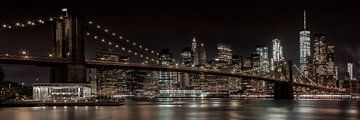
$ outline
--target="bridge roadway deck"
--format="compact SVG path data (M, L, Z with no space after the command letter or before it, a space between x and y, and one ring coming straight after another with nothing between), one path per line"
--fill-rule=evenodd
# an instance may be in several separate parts
M158 70L178 72L195 73L207 74L214 75L234 77L239 77L244 79L248 79L261 80L269 82L288 82L287 80L283 79L277 79L270 77L259 76L250 74L243 73L239 73L225 72L218 70L200 69L194 68L190 68L171 66L165 66L152 64L132 63L102 61L90 60L86 60L85 65L90 68L102 67L117 68L142 69L140 70ZM49 66L58 65L69 64L72 62L70 61L65 59L61 59L48 57L38 57L19 55L0 55L0 63L3 64L17 64L28 65ZM310 84L306 83L294 82L293 85L296 86L304 87L323 90L327 91L340 92L344 92L345 90L338 88L333 88L329 87Z
M13 64L28 65L45 66L59 65L64 64L68 64L72 62L66 59L62 59L49 57L43 57L35 56L37 57L32 56L20 55L13 55L1 54L0 57L0 63L3 64Z

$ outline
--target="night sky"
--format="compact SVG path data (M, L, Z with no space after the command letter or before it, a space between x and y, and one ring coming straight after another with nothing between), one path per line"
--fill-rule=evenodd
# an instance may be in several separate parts
M216 43L221 42L231 44L234 50L234 54L238 54L245 57L250 55L255 49L255 45L266 45L270 47L272 38L280 38L284 47L284 55L286 59L290 59L298 63L299 55L299 30L301 30L303 23L303 10L306 9L307 13L307 24L313 37L314 33L322 33L327 35L327 40L336 45L336 59L342 74L344 73L346 61L353 61L355 65L355 72L360 72L360 43L359 39L360 17L360 3L354 2L330 1L315 2L307 1L290 2L274 1L263 2L250 0L241 2L227 1L211 1L199 0L176 2L134 1L108 2L98 0L90 2L83 2L79 1L75 2L54 1L50 2L12 2L2 3L0 10L0 23L14 23L20 21L34 20L40 17L46 17L56 16L63 7L67 7L71 14L80 15L93 20L97 23L107 26L112 30L116 32L121 33L129 39L142 44L152 49L169 48L174 55L175 58L179 58L180 50L184 47L189 47L194 32L198 41L205 43L205 45L209 59L215 58L216 50ZM17 53L21 50L28 50L31 54L38 55L45 55L50 52L51 34L49 26L41 26L22 29L10 30L0 30L0 53ZM39 82L45 82L49 80L48 68L41 67L14 65L1 65L5 71L6 75L5 79L19 82L32 83L36 77L39 77ZM89 41L86 54L90 57L98 50L104 48L102 46Z

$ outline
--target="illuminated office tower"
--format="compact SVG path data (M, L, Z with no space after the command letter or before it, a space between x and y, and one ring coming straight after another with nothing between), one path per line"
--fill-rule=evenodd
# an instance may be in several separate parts
M323 34L315 34L314 37L314 52L313 56L314 78L316 81L316 83L321 84L323 85L324 83L324 78L323 78L326 73L326 53L327 47L325 39L325 35Z
M227 64L230 64L232 60L232 50L230 45L222 43L219 43L217 46L217 55L216 60L219 61L223 62Z
M104 96L119 95L128 94L128 87L130 87L126 85L127 73L128 71L124 69L117 69L102 67L98 67L100 68L94 68L90 69L90 80L91 86L93 90L92 91L93 94L99 96ZM99 61L118 62L123 62L125 63L130 61L130 57L119 55L121 54L114 53L110 51L101 51L100 53L96 55L96 59Z
M315 37L314 42L314 53L313 60L314 78L318 84L329 86L336 86L337 76L337 67L335 61L335 46L327 41L325 35L323 34L315 34L314 37Z
M162 90L167 90L174 89L174 85L177 81L177 74L176 72L162 71L160 70L158 75L158 81L159 89ZM168 48L161 50L158 57L161 65L170 66L174 65L175 62L173 57Z
M307 66L309 62L308 60L311 55L311 47L310 32L306 27L306 11L304 11L303 26L303 27L299 34L300 36L299 38L300 42L299 40L300 46L300 70L303 71L307 69Z
M353 78L353 63L349 62L347 64L347 72L346 76L348 80L352 80Z
M327 47L326 62L326 74L327 76L324 81L325 81L325 85L330 86L331 86L335 87L336 85L337 77L338 79L337 72L337 67L335 61L335 46L331 44L330 43Z
M190 47L187 47L183 48L183 49L180 54L181 58L181 64L187 67L191 67L193 63L192 55L192 51Z
M273 42L272 47L273 45L272 50L272 54L271 65L271 69L274 70L275 68L275 64L280 61L283 61L284 60L283 53L283 48L281 44L281 40L277 38L276 38L272 40L272 44Z
M200 65L204 65L207 64L207 58L205 48L204 43L201 43L200 47L198 48L199 62Z
M264 72L269 73L270 71L269 55L268 47L259 45L257 46L256 47L256 54L259 54L260 56L260 65L264 71Z

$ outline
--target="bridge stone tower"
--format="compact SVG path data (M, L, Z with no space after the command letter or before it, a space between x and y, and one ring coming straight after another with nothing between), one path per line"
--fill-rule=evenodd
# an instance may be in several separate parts
M282 75L286 78L280 78L276 76L274 77L281 79L286 79L289 81L285 82L275 82L274 85L274 99L294 99L293 94L293 82L292 65L292 61L281 61L278 66L278 67L275 68L276 72L280 72L277 74L284 74Z
M74 16L68 16L67 10L63 10L64 14L59 17L59 19L56 19L53 25L54 26L53 35L52 41L53 41L52 49L52 53L53 57L70 61L71 63L58 66L53 66L51 72L51 81L49 82L56 83L82 83L86 82L86 77L85 54L85 50L84 30L83 32L84 26L84 21L82 18Z

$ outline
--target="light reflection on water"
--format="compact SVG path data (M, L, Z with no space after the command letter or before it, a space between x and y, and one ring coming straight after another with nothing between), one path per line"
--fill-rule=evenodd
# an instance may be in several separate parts
M300 120L304 119L309 120L320 120L324 119L329 120L340 120L344 119L353 120L360 119L359 110L360 105L359 102L353 101L313 101L309 100L303 101L284 101L262 100L251 100L207 99L167 99L164 101L158 102L136 101L128 101L124 106L93 106L83 107L77 106L73 107L69 106L63 107L28 107L6 108L0 108L0 120L63 120L67 119L74 120L157 120L225 120L223 119L236 120L242 119L247 120L256 119L265 120Z

